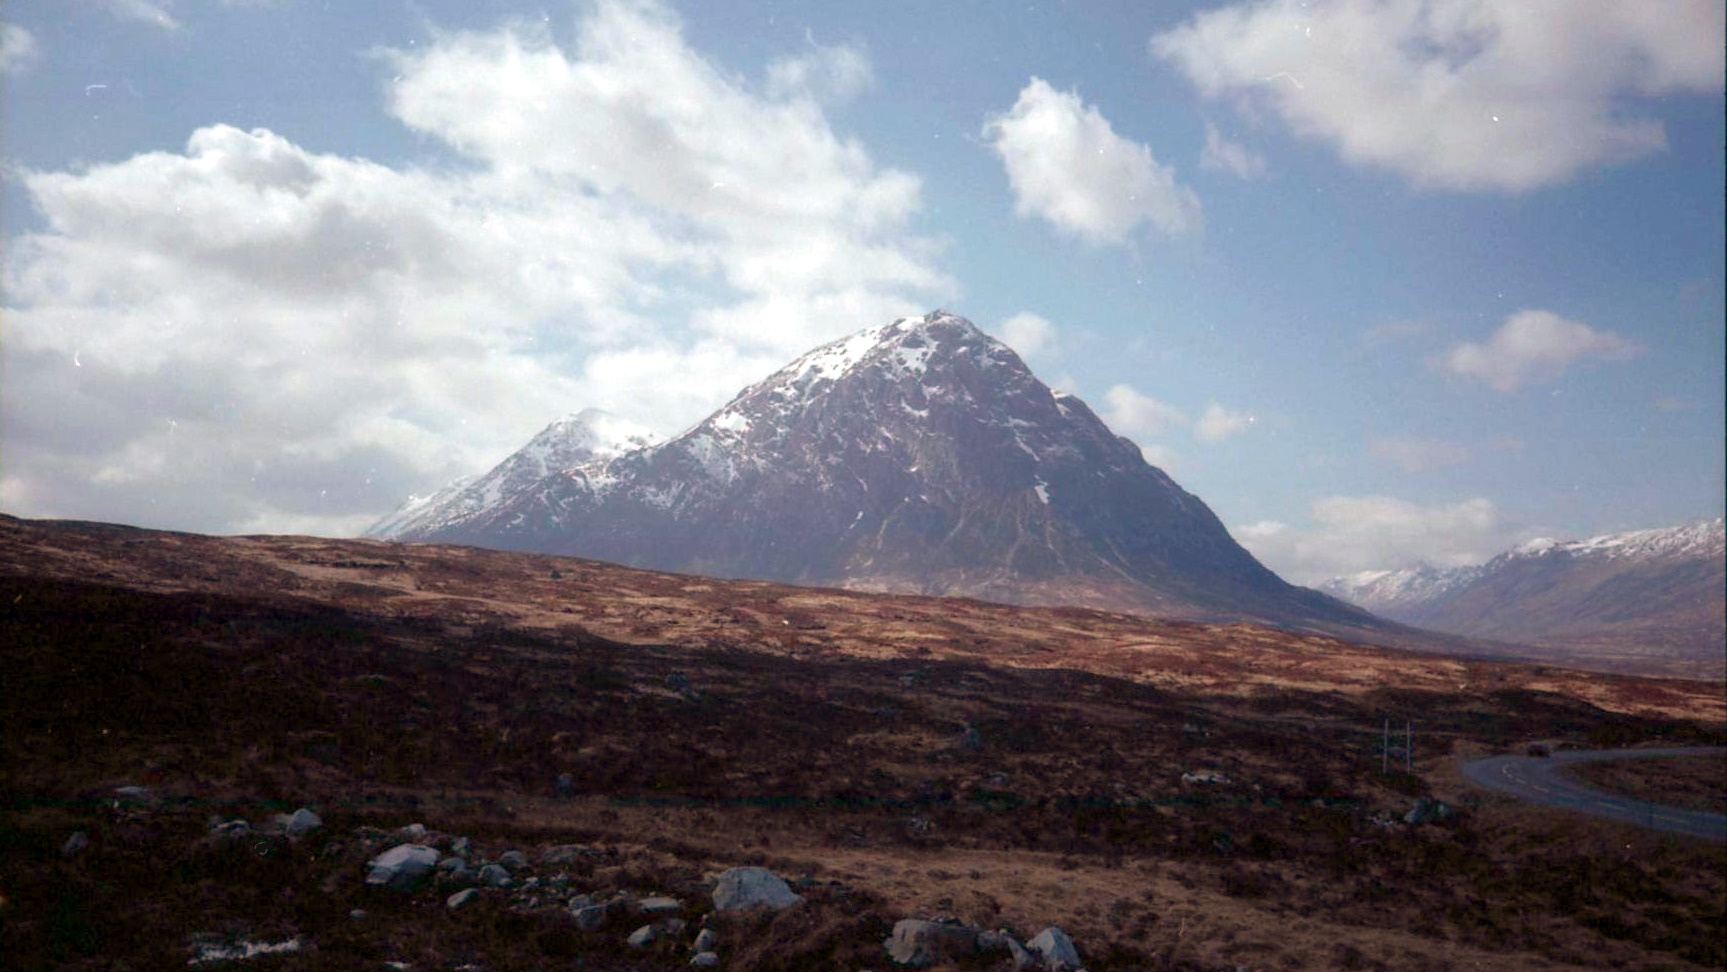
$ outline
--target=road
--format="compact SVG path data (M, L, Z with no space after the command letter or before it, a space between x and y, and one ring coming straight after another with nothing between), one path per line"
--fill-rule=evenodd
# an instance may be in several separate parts
M1462 766L1465 777L1483 787L1533 802L1560 807L1660 831L1684 834L1717 841L1727 841L1727 815L1698 811L1639 800L1602 791L1563 776L1558 770L1570 763L1625 759L1693 756L1727 756L1727 748L1710 747L1676 748L1558 751L1548 757L1498 756L1474 760Z

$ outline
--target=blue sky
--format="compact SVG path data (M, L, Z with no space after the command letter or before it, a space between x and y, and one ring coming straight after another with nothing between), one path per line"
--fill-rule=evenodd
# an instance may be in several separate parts
M1268 564L1300 582L1354 570L1474 562L1531 535L1577 536L1719 516L1723 508L1723 2L1405 0L1163 4L471 3L331 4L274 0L13 0L5 6L1 106L0 509L208 531L354 533L403 499L496 462L557 416L595 405L672 434L814 344L899 315L948 306L1013 344L1046 382L1074 391L1215 511Z

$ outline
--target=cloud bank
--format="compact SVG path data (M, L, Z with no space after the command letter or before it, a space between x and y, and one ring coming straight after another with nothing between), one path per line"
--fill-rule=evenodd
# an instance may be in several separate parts
M1639 345L1610 332L1597 330L1583 323L1566 319L1546 310L1522 310L1508 317L1484 343L1466 342L1455 346L1436 361L1445 372L1482 381L1498 392L1509 393L1527 385L1554 382L1575 364L1588 360L1623 360L1639 353Z
M1722 89L1724 33L1722 0L1673 0L1663 3L1626 3L1619 0L1532 0L1516 3L1482 3L1477 0L1259 0L1206 11L1150 40L1150 51L1183 72L1204 96L1234 100L1252 113L1271 113L1299 135L1330 145L1348 162L1396 173L1419 187L1466 191L1521 192L1566 181L1584 169L1625 162L1666 148L1663 123L1639 111L1638 99Z
M921 208L919 179L873 163L864 148L829 125L823 102L869 82L861 51L812 45L774 63L758 82L721 71L685 43L678 19L658 3L609 0L587 7L567 48L536 25L434 34L413 49L377 52L396 77L385 92L391 117L460 154L455 168L396 167L308 150L270 131L204 126L177 152L153 152L72 171L22 173L46 228L10 241L4 271L7 340L0 358L7 510L28 515L87 515L200 530L354 532L403 497L495 461L552 418L594 404L671 432L794 354L865 322L921 310L955 289L935 264L936 247L909 228Z
M1449 504L1424 505L1388 496L1326 496L1312 501L1309 525L1294 526L1277 521L1265 521L1231 529L1236 539L1257 558L1292 583L1312 585L1337 576L1366 570L1397 569L1423 562L1439 566L1459 566L1481 563L1510 545L1512 538L1493 503L1482 497Z

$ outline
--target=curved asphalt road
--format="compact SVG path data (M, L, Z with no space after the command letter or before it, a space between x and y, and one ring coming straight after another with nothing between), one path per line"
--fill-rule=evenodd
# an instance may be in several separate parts
M1464 776L1478 785L1519 798L1657 830L1694 836L1717 841L1727 841L1727 815L1698 811L1611 794L1560 775L1559 768L1570 763L1624 759L1693 756L1727 756L1727 748L1697 747L1579 751L1556 751L1550 757L1497 756L1474 760L1462 766Z

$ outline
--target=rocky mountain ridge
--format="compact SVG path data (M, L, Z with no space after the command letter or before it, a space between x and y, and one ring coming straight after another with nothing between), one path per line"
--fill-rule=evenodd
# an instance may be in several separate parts
M667 442L552 467L525 488L499 492L487 503L446 503L435 516L379 524L372 535L574 555L657 569L882 591L971 596L1022 604L1075 604L1187 617L1249 619L1329 631L1385 632L1377 618L1332 598L1285 583L1236 544L1206 505L1145 460L1135 444L1114 434L1078 397L1054 392L1037 379L1012 350L955 314L941 311L873 327L815 349L743 392L713 414ZM470 499L485 496L476 483L462 491Z
M1396 571L1367 572L1328 581L1320 589L1394 620L1464 636L1548 646L1569 646L1581 652L1619 651L1635 654L1660 654L1719 667L1727 653L1727 532L1720 517L1675 527L1606 534L1582 540L1537 539L1522 543L1479 566L1440 568L1423 565Z

